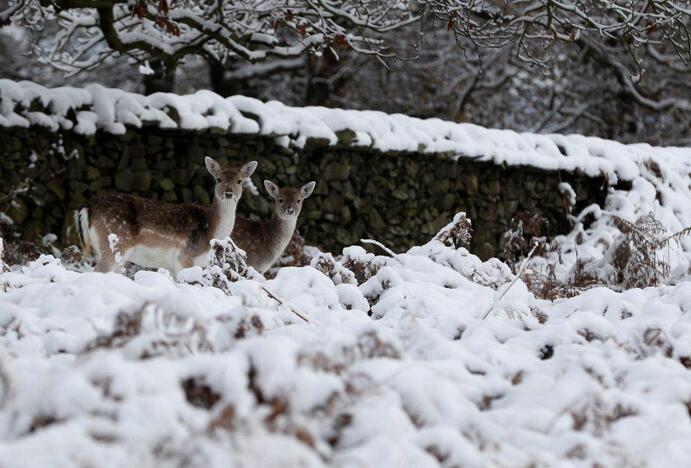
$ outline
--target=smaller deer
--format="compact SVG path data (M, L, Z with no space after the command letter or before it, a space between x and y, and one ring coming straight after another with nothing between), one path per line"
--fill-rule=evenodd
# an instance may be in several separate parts
M272 217L269 221L255 221L237 217L233 232L231 236L234 242L247 253L247 263L263 274L276 262L287 246L295 231L297 220L302 208L302 202L311 195L317 182L312 181L304 185L299 189L291 187L280 188L270 180L265 180L264 185L268 193L275 201L275 208Z
M243 180L250 177L258 165L253 160L240 167L231 166L221 167L213 158L205 157L206 168L216 181L213 201L210 208L194 204L172 204L121 193L113 193L97 196L75 214L75 219L85 254L89 254L93 247L99 259L94 270L102 272L114 271L118 266L109 243L110 234L117 234L119 250L123 259L144 267L155 268L165 267L175 274L181 269L204 263L209 250L211 239L223 239L230 235L234 228L237 205L243 192Z

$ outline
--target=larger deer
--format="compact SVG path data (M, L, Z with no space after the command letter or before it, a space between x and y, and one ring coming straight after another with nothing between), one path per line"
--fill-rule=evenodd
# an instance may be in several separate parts
M121 193L114 193L97 196L75 214L76 222L86 255L93 249L99 258L94 270L102 272L114 271L118 266L109 242L110 233L117 235L117 246L123 259L144 267L156 268L165 267L175 274L181 269L204 263L210 248L210 239L223 239L230 235L234 228L237 206L242 194L244 179L249 178L258 166L254 160L240 167L232 166L222 167L213 158L205 157L205 164L208 171L215 179L214 199L210 208L194 204L172 204Z
M231 237L236 244L247 253L247 263L262 274L276 262L287 246L295 231L297 220L302 208L302 202L311 195L317 182L312 181L298 189L291 187L280 188L271 181L265 180L264 184L268 193L275 201L274 213L269 221L255 221L242 218L237 218Z

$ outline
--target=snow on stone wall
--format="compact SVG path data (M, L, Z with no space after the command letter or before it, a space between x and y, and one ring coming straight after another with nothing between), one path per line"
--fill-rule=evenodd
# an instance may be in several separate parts
M644 144L630 145L579 135L533 135L430 119L422 120L403 115L313 107L295 108L241 96L223 98L206 90L185 96L161 93L144 96L93 85L83 88L45 88L33 83L0 80L0 126L6 127L2 156L10 182L3 181L3 193L16 188L27 178L41 180L39 203L22 207L39 217L32 229L61 228L67 210L73 209L93 192L114 188L169 200L204 202L211 185L200 168L204 151L234 162L260 159L258 176L274 178L284 183L298 183L313 177L321 181L301 224L325 247L333 248L355 242L360 235L371 234L400 249L421 241L451 218L456 211L467 211L476 222L475 248L485 247L482 257L497 254L510 218L522 210L543 209L563 234L566 221L562 200L578 197L574 215L590 201L631 221L650 212L671 232L691 225L691 148L658 148ZM596 217L595 228L583 225L595 244L607 244L617 232L601 211L591 211ZM244 202L259 216L267 216L269 207L264 199L247 197ZM682 241L683 259L691 258L689 240ZM575 237L567 243L574 256L579 247Z
M435 119L419 119L399 114L314 107L295 108L273 101L266 103L243 96L224 98L206 90L183 96L166 93L157 93L147 96L91 85L81 89L66 87L49 89L33 83L0 80L0 127L40 125L54 131L60 129L88 135L100 130L115 134L124 134L128 126L137 127L155 125L163 129L198 130L215 129L237 134L259 134L277 137L281 143L301 148L311 139L323 140L334 146L346 139L349 146L366 147L385 152L441 153L456 157L474 157L499 164L528 165L550 170L579 170L590 176L606 174L613 183L619 180L632 180L640 174L639 163L651 157L666 159L691 158L691 149L661 149L642 144L626 145L593 137L553 135L519 134L513 131L489 129L470 124L461 124Z
M72 212L100 191L115 190L172 202L193 202L208 206L213 182L204 167L203 158L206 154L237 165L254 159L260 164L252 179L261 190L258 197L246 192L239 206L240 212L266 218L270 216L272 205L263 188L262 180L269 179L282 186L303 184L311 180L318 181L315 192L305 205L299 224L300 233L311 243L334 253L364 237L375 237L395 249L404 250L431 237L459 211L466 211L475 223L473 250L485 259L501 252L502 236L513 216L522 211L534 211L537 207L551 221L549 234L563 233L570 229L564 208L565 198L558 185L567 182L575 189L577 208L593 202L603 203L606 192L604 178L593 178L566 172L562 174L526 167L508 167L467 159L451 161L438 158L420 157L418 153L393 155L364 149L312 146L296 150L277 145L274 138L258 135L230 135L225 133L168 131L156 128L130 129L123 136L102 133L97 136L83 136L70 131L53 132L33 126L27 129L12 128L0 133L0 195L25 187L1 210L14 220L15 233L27 239L50 232L56 233L64 244L77 241L65 236L72 225Z

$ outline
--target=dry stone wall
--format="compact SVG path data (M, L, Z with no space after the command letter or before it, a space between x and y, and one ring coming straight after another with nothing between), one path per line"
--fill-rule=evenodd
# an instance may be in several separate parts
M564 233L569 227L567 216L568 199L559 188L560 182L568 182L577 194L577 206L603 202L606 194L606 179L569 172L547 171L526 166L501 166L487 162L418 153L384 153L348 145L348 134L341 135L341 145L329 146L320 140L309 140L304 148L297 150L278 146L273 138L255 135L245 136L210 130L199 132L164 130L154 126L128 130L123 136L100 132L88 137L65 131L55 132L34 126L29 128L0 128L0 212L7 214L0 221L4 236L28 239L51 232L57 234L62 245L76 242L71 225L73 211L98 192L116 190L171 202L210 203L212 181L204 169L203 156L210 155L224 161L241 162L257 159L259 165L253 179L260 191L259 197L245 192L240 208L241 214L261 218L269 216L272 207L261 183L266 177L280 184L301 184L313 179L318 182L314 195L306 202L298 228L307 241L335 253L364 237L375 238L400 251L427 240L459 211L466 211L473 221L474 231L472 250L484 259L501 252L504 234L514 216L521 211L540 212L549 220L549 234Z

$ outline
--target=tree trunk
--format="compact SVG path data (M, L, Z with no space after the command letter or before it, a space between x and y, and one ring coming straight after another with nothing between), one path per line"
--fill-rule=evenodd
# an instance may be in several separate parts
M246 92L241 92L244 90L243 83L235 80L229 80L225 78L226 67L217 61L210 60L208 63L209 65L209 75L213 91L221 96L226 97L238 94L250 94Z
M143 81L144 87L144 94L147 95L158 92L173 92L175 83L175 73L176 69L175 65L166 65L160 60L155 59L150 62L151 67L155 73L148 75L144 75Z
M308 64L308 76L307 87L305 97L305 105L313 105L326 106L330 105L332 96L343 84L340 79L332 83L330 80L338 71L339 67L343 66L343 62L346 58L345 53L340 61L331 53L327 51L321 57L313 56L309 56L307 60Z

